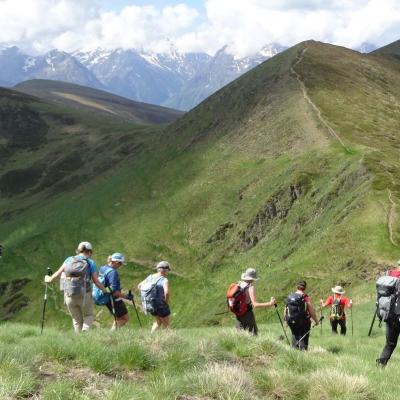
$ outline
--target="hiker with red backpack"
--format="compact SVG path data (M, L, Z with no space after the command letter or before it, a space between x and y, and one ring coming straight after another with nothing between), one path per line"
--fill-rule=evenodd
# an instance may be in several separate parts
M255 319L253 308L273 307L277 302L273 296L269 302L261 303L257 302L255 295L255 291L254 282L258 280L256 269L248 268L241 276L241 280L237 283L232 283L228 289L227 296L228 308L235 314L237 321L236 328L242 330L246 330L254 335L258 335L258 328Z
M57 271L50 276L48 275L45 276L45 283L50 283L57 278L64 274L62 285L64 293L64 301L72 318L74 329L76 333L89 330L94 320L92 293L92 280L100 290L106 292L106 288L102 285L97 276L97 268L95 262L90 258L92 255L92 245L88 242L81 242L78 246L75 256L68 257Z
M340 335L346 335L347 330L346 323L346 319L345 308L352 308L352 300L344 296L345 292L342 286L337 285L331 289L333 294L328 297L325 302L321 299L320 304L322 309L331 305L330 322L333 334L338 334L338 324L340 327Z
M377 306L376 313L379 319L386 323L386 342L384 347L380 356L376 361L377 365L383 367L387 364L392 354L396 347L400 333L400 259L395 268L386 272L386 274L378 279L376 283L377 295Z
M311 328L311 318L315 323L314 327L318 325L320 321L318 319L311 301L311 298L305 292L307 285L306 281L301 280L296 283L296 292L290 294L286 300L285 311L284 317L292 333L292 347L299 350L304 351L308 349L309 339Z

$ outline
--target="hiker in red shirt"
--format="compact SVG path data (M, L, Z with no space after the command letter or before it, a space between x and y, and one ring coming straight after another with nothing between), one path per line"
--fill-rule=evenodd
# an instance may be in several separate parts
M346 335L347 328L346 327L346 322L345 307L352 308L352 300L344 296L345 292L342 286L336 285L332 290L333 294L328 297L325 302L321 298L320 302L321 308L324 308L331 305L330 321L332 329L332 333L337 334L338 325L340 325L340 335Z

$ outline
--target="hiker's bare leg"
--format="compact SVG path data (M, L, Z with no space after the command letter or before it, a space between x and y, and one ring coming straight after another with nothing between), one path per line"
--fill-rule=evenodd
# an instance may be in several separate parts
M117 326L120 327L124 326L129 320L129 316L130 315L126 314L118 318L117 319Z
M160 320L161 326L165 328L165 329L169 328L170 322L170 316L166 316L168 317L160 318Z

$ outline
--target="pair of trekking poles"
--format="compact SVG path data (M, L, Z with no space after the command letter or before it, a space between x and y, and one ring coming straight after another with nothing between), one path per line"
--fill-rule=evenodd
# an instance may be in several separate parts
M288 345L291 346L290 342L285 329L284 326L282 319L279 313L277 304L275 304L275 310L281 325L283 331L287 341ZM305 333L297 342L295 347L299 346L300 349L300 343L305 339L307 335L309 335L312 329L313 328L318 325L313 325L310 330ZM322 322L324 318L324 317L322 314L318 322L319 323L320 323L322 328Z
M47 297L48 289L48 284L46 281L45 286L45 290L43 302L42 316L41 327L41 335L43 332L45 319L45 315L47 302L48 295ZM142 325L136 305L131 290L129 290L128 294L131 299L140 327L142 327ZM112 312L114 318L115 328L118 329L117 318L115 310L115 306L114 299L112 295L110 295L111 302ZM47 275L52 276L52 270L48 266L47 271Z
M136 314L137 319L139 323L140 327L142 327L142 324L139 315L134 299L133 295L131 290L129 290L128 295L131 300L133 306ZM115 305L113 296L110 293L110 298L111 302L112 312L114 319L115 329L118 329L117 318L115 310Z

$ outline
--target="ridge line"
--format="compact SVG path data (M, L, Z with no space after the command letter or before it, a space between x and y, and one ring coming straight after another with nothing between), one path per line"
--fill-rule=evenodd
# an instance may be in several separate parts
M328 123L322 116L321 111L311 99L308 94L304 82L301 78L300 74L294 69L303 59L304 54L308 49L306 46L301 52L301 53L296 56L296 62L291 66L290 71L296 78L303 94L304 99L310 104L317 114L318 118L328 130L331 135L336 138L345 150L349 153L349 149L346 146L343 141L337 133Z

